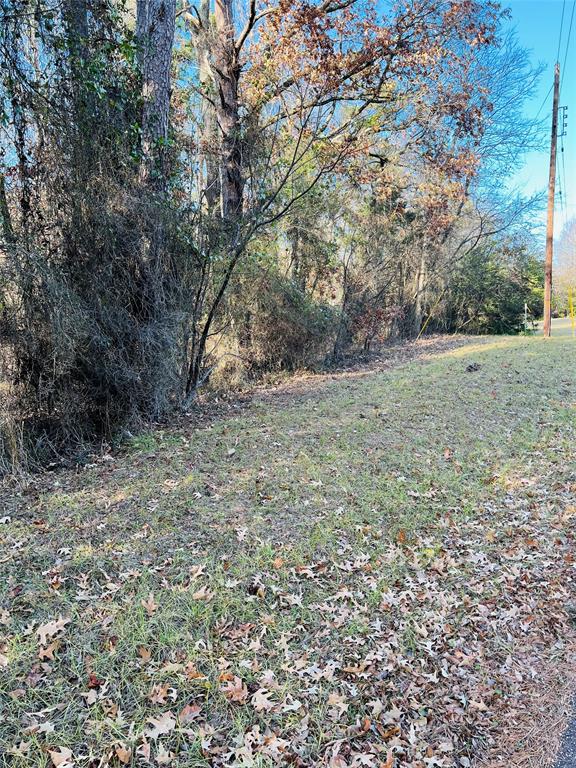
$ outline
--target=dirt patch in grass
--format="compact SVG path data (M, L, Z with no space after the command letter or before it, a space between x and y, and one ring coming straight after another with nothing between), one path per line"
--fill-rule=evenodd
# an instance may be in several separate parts
M77 471L52 474L8 495L0 529L0 697L0 750L14 766L221 765L427 766L469 766L504 756L510 766L533 736L525 726L544 689L559 688L550 670L568 668L576 647L570 605L573 598L573 541L576 519L574 466L576 382L565 366L572 340L507 339L441 340L396 350L367 367L293 380L273 392L260 390L240 409L136 438L126 452Z
M190 412L183 420L181 427L185 430L189 429L190 416L196 425L205 425L221 419L240 414L256 399L263 402L272 401L279 405L284 397L289 400L300 397L308 398L330 381L360 378L378 372L383 372L416 361L424 362L437 355L470 346L476 348L491 341L491 337L483 337L449 334L436 334L419 340L388 342L366 355L356 354L342 361L335 367L316 371L308 370L298 372L270 374L267 381L257 383L236 391L201 390Z

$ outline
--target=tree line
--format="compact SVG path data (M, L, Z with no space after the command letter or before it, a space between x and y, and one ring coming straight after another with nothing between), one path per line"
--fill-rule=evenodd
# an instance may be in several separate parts
M553 291L552 303L553 311L559 315L566 315L576 310L576 219L572 218L565 221L559 238L555 256Z
M518 332L526 299L537 313L542 271L525 223L534 203L507 190L506 181L524 152L541 141L540 126L524 117L523 104L533 91L539 74L506 26L506 14L497 3L474 0L408 0L402 3L367 0L198 0L1 0L0 313L4 453L13 460L24 452L44 462L87 439L109 438L129 422L162 418L189 405L209 376L224 383L277 370L334 362L387 338L417 337L422 331Z

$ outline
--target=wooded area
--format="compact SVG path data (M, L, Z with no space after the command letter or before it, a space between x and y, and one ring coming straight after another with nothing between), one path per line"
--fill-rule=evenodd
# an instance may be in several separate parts
M575 291L576 285L576 220L569 220L563 229L558 243L556 261L556 275L554 289L554 307L558 314L564 314L570 311L570 307L576 305L576 295Z
M541 141L540 124L523 117L523 102L532 92L539 74L513 35L503 30L503 13L496 2L413 0L400 4L362 0L201 1L199 5L172 0L39 0L2 0L0 15L2 122L0 181L1 248L0 289L5 461L15 462L25 453L44 463L69 445L116 434L125 425L188 408L209 377L224 387L268 372L336 362L383 339L417 337L422 331L519 332L523 327L525 301L535 319L541 312L542 267L526 222L535 202L506 191L506 181L524 152Z

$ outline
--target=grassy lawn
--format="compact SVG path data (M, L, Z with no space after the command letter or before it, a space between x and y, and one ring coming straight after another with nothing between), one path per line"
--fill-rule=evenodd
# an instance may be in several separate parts
M361 766L474 766L485 760L508 765L525 749L531 705L553 673L568 669L576 647L573 624L574 546L576 511L576 341L564 338L495 338L448 347L423 346L419 360L297 380L275 393L260 392L249 405L210 422L138 436L123 454L101 460L80 472L58 472L5 492L0 525L0 764L14 766L230 765Z

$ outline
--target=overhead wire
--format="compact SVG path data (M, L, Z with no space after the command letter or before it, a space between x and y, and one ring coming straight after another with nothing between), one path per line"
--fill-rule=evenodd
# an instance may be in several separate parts
M566 224L568 217L568 210L567 189L565 163L564 136L564 117L567 111L563 110L562 115L563 119L561 127L560 140L561 168L559 175L562 179L563 192L563 196L561 200L562 208L564 215L564 223ZM576 0L573 0L569 24L563 61L562 63L561 76L559 91L561 93L566 71L566 67L570 46L572 30L576 8ZM564 15L564 2L561 23L561 31Z
M560 88L560 93L561 91L563 82L566 70L566 66L568 55L572 29L576 7L576 0L573 1L572 9L569 26L565 53L563 62L562 66Z
M566 188L565 184L562 178L562 174L560 168L559 169L558 157L556 157L556 177L558 180L558 196L560 199L560 210L564 218L566 218L566 204L565 195L564 191Z
M562 173L563 181L564 197L563 201L564 215L564 223L567 224L568 214L567 187L566 178L565 157L563 135L561 138L561 157Z
M560 89L562 84L565 72L565 66L566 64L574 16L574 14L576 7L576 0L574 0L572 10L564 59L561 74L561 78ZM561 20L559 31L557 52L556 61L559 62L560 58L561 43L562 39L566 0L563 1ZM553 85L551 85L548 90L534 118L535 121L539 116L553 90Z
M561 72L561 83L565 73L565 66L568 54L568 47L570 43L570 39L575 12L576 6L576 0L574 0L570 20L566 49L563 65ZM551 84L538 109L532 121L534 123L537 121L553 90L553 84ZM563 0L561 22L559 31L557 55L557 62L559 59L561 46L566 0Z
M538 110L534 118L534 121L537 120L550 95L551 94L553 89L553 85L551 85Z
M558 63L560 56L560 52L562 36L564 19L565 11L566 0L563 0L561 19L559 34L556 60Z

